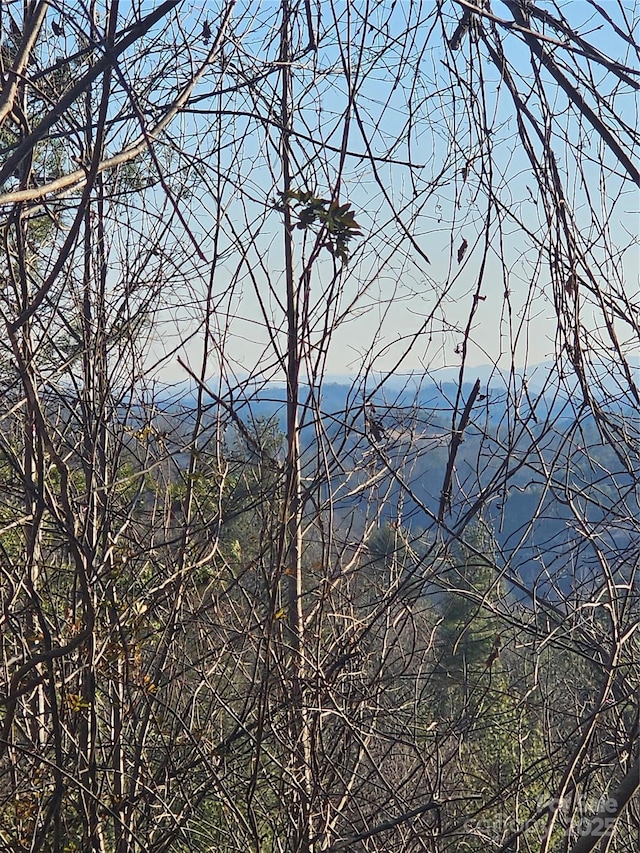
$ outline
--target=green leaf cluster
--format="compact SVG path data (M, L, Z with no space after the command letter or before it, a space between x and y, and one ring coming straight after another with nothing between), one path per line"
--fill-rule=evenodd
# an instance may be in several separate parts
M291 202L297 213L296 229L306 230L316 224L325 229L326 235L324 244L331 254L346 264L349 259L349 243L355 237L363 235L360 227L355 218L355 213L350 203L340 204L338 200L327 199L316 196L311 191L291 190L282 194L285 203Z

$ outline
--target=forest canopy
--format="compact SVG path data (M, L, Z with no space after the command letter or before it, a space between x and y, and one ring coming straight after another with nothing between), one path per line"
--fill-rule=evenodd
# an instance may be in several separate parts
M632 853L640 847L639 499L640 441L638 244L640 7L635 0L443 0L424 2L153 2L9 0L0 7L0 649L0 849L10 851L337 853L487 853Z

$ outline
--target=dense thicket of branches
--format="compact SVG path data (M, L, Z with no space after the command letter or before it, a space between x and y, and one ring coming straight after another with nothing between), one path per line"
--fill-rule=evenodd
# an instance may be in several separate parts
M310 0L207 4L13 1L0 8L0 310L0 576L2 667L0 750L0 849L10 851L432 851L636 851L640 842L638 570L640 450L637 263L639 12L635 2L491 2L339 3Z

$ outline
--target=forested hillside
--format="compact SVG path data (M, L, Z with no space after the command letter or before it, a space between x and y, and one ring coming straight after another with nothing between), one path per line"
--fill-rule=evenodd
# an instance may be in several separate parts
M636 853L640 848L640 437L638 251L640 5L633 0L379 2L150 2L14 0L0 5L0 656L0 850L9 853L490 853Z

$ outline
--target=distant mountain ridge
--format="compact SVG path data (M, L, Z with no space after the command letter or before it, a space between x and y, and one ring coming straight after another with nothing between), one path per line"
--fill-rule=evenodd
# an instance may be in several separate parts
M460 368L449 367L421 374L415 372L385 376L370 375L365 378L333 375L325 377L318 389L301 383L300 394L302 404L313 395L322 413L327 416L347 411L355 411L372 404L385 410L401 407L421 406L434 411L452 412L455 405L461 410L477 379L481 381L481 392L478 399L492 421L499 420L507 410L516 407L522 412L534 410L537 420L551 418L571 419L574 406L583 397L576 377L559 379L553 375L555 364L549 361L511 372L500 371L494 365L483 365L465 369L460 395L458 381ZM205 406L215 405L221 398L225 407L231 407L238 417L251 419L276 417L284 427L286 397L286 384L281 381L262 382L248 376L234 387L226 389L215 376L206 383L201 395ZM191 379L168 385L157 383L146 396L152 396L154 404L167 411L194 409L200 394L195 383ZM617 379L612 369L599 378L598 386L592 390L598 401L617 406L621 415L638 411L633 396L621 390L622 374ZM633 360L633 370L640 386L640 357Z

